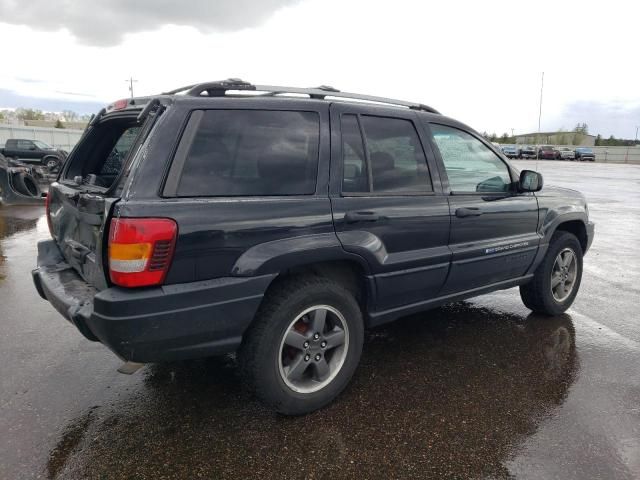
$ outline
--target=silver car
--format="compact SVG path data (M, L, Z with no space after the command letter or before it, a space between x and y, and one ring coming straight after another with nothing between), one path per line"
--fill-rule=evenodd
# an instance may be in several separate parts
M565 160L575 160L575 152L574 150L567 147L562 147L557 150L560 152L560 159Z

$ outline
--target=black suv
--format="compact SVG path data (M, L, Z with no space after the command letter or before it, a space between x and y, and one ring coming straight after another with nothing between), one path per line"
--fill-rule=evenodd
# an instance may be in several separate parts
M7 139L4 149L0 149L0 153L6 157L26 163L35 163L40 164L46 167L51 171L58 169L66 159L67 155L66 151L52 147L42 141L25 139Z
M200 357L236 351L240 370L256 395L279 412L298 415L325 406L345 388L358 365L365 329L441 304L519 285L523 302L534 311L555 316L570 307L581 283L582 259L594 237L584 196L574 191L542 187L542 177L534 171L515 171L503 155L474 130L424 105L340 92L330 87L306 89L253 85L237 80L195 85L152 97L118 101L97 114L48 193L47 217L53 239L39 243L38 268L32 271L37 291L90 340L102 342L130 364Z

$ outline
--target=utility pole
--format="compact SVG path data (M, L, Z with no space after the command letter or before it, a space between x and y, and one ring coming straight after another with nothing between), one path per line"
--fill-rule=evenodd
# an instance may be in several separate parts
M514 128L511 128L511 136L513 139L514 135Z
M542 72L541 85L540 96L539 105L539 109L538 132L538 137L536 140L538 140L541 132L541 126L542 104L543 98L544 76L544 72ZM537 164L539 157L539 151L538 146L536 141L536 167L537 169Z
M638 132L640 128L640 126L636 126L635 143L638 143Z
M129 82L129 89L131 98L135 97L134 96L133 85L133 83L137 83L138 80L137 80L132 77L128 78L130 79L125 80L128 84Z

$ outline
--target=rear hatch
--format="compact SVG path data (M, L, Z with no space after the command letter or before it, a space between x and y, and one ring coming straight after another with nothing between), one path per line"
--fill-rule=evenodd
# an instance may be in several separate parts
M148 134L160 110L150 111L133 108L127 104L123 109L107 113L103 111L92 121L78 144L71 153L67 162L57 181L50 186L47 202L48 217L51 233L65 259L84 280L99 290L107 287L103 254L113 206L120 198L130 165Z

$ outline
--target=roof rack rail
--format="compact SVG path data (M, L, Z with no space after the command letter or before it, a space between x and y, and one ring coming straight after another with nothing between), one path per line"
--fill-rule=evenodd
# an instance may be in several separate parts
M206 92L208 96L217 97L225 96L226 92L231 90L235 91L242 90L261 92L266 92L261 96L274 96L284 94L299 94L308 95L310 98L323 100L327 97L350 99L381 104L406 107L413 110L418 110L436 114L440 113L435 109L423 104L404 101L382 97L342 92L334 87L324 85L314 88L303 88L265 85L253 85L238 78L230 78L226 80L191 85L164 93L170 95L182 92L189 96L199 96Z

